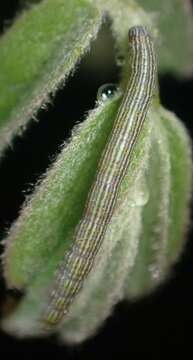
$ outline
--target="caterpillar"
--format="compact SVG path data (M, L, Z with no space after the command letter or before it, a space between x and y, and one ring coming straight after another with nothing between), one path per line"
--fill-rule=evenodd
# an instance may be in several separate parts
M128 171L133 151L147 114L155 88L156 68L156 60L153 42L146 28L141 26L134 26L129 31L128 37L129 45L130 77L108 141L105 147L98 165L95 180L89 192L82 219L76 227L72 246L65 254L64 259L58 270L53 286L50 293L50 300L43 314L43 321L48 327L52 327L60 323L68 312L71 304L83 286L85 280L92 268L94 261L103 241L107 226L112 216L121 182Z

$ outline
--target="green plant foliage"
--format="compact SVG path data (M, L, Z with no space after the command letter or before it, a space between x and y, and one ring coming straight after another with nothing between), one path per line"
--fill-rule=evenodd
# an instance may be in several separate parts
M130 170L125 179L120 190L117 208L108 227L100 253L94 267L87 280L83 289L72 305L70 314L64 324L64 328L58 329L61 338L68 342L81 342L93 333L107 316L118 299L131 298L144 295L165 279L173 263L178 257L183 245L183 234L187 219L187 206L191 185L191 167L189 139L183 127L174 116L157 106L153 107L135 150ZM10 237L7 242L9 247L7 256L11 280L16 282L21 279L25 282L29 280L26 295L15 313L4 322L4 328L9 331L21 336L43 334L41 318L53 279L54 272L72 238L72 224L70 230L63 234L57 230L68 226L68 217L65 221L59 213L63 214L70 197L66 196L69 190L72 197L71 187L76 186L84 195L88 190L90 182L88 173L85 169L85 164L90 163L93 169L93 163L99 156L95 154L104 146L106 136L112 125L112 119L115 115L119 99L114 99L93 111L73 138L70 144L64 149L54 167L48 171L47 176L40 185L30 203L26 206L11 232ZM75 207L75 202L68 203L69 214ZM85 181L78 184L80 177L80 171ZM72 183L69 188L68 181L69 173ZM81 147L82 159L77 158ZM55 210L53 206L53 197L56 202ZM186 179L181 175L187 173Z
M191 1L187 0L183 1L179 0L138 0L139 4L148 11L151 11L155 18L160 34L158 54L159 54L158 59L161 72L171 71L179 75L183 75L192 72L193 68L192 64L193 50L193 43L192 39L193 31L193 25L192 27L193 19L191 5Z
M105 233L104 241L92 269L82 289L74 301L67 317L57 330L61 339L66 342L77 343L86 339L94 333L111 312L114 305L120 300L142 296L150 292L167 278L172 265L178 258L183 246L184 234L188 217L188 205L190 194L192 169L190 140L184 128L175 116L163 109L157 97L150 109L144 126L133 152L130 168L121 185L114 213ZM4 274L7 286L23 290L25 294L9 316L4 318L2 326L6 331L20 337L44 335L45 331L42 326L42 314L49 300L49 294L54 278L55 272L72 242L75 228L81 218L89 190L94 180L99 160L110 133L128 77L128 61L122 61L122 72L120 82L121 90L105 103L100 103L88 114L83 123L74 129L70 141L62 147L56 159L38 183L32 195L24 204L18 218L11 227L5 242L5 251L3 259ZM67 77L74 69L95 38L105 15L109 16L118 56L128 59L128 28L139 24L146 25L155 39L159 38L152 15L145 12L132 0L91 1L87 0L44 0L32 6L20 16L12 27L2 38L0 44L0 85L1 89L0 106L1 118L0 148L3 152L14 136L22 134L31 118L35 116L39 108L47 103L50 95L63 85ZM161 60L163 68L167 65Z
M46 175L30 201L24 207L18 221L12 227L7 243L5 270L7 281L11 286L22 287L30 282L33 276L38 274L41 269L45 267L46 259L52 256L54 250L60 246L64 247L62 253L69 246L74 228L81 216L88 191L93 180L96 170L96 166L113 124L113 120L117 109L117 101L113 101L97 108L89 116L77 129L74 133L72 140L62 151L58 158Z
M63 86L66 78L88 48L91 40L95 37L101 22L101 18L97 9L92 6L88 0L75 0L69 1L57 0L53 2L52 0L45 0L39 4L31 7L30 11L24 11L13 25L1 39L0 44L0 91L1 95L0 102L0 151L3 151L6 146L10 144L12 138L17 134L21 135L27 123L36 113L39 108L49 101L49 93L54 94L58 87Z

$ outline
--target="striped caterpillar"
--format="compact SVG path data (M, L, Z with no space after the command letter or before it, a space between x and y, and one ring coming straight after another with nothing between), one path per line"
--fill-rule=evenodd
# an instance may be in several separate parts
M121 183L125 175L128 171L133 151L147 114L151 101L155 86L156 68L155 54L152 40L145 28L141 26L135 26L129 30L129 53L131 72L127 87L117 114L111 134L100 159L95 180L88 195L82 219L76 227L72 246L70 250L65 253L63 262L59 268L53 287L51 290L49 303L43 315L43 321L47 326L51 327L61 322L69 309L72 302L83 286L85 280L92 268L97 253L102 243L107 226L111 218L116 202L117 195Z

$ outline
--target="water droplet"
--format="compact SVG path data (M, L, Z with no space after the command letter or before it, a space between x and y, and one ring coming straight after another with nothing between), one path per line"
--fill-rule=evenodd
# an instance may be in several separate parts
M97 95L97 101L101 102L105 102L106 101L113 96L115 92L117 89L116 85L111 83L109 84L105 84L101 86L98 90Z

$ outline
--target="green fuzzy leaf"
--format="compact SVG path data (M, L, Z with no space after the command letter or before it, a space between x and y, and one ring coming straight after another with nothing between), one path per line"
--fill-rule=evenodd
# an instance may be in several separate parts
M88 48L91 41L95 37L101 23L101 16L98 10L91 5L90 1L84 0L73 0L69 1L59 0L44 0L39 4L33 6L30 10L23 13L5 35L1 38L0 45L0 91L1 95L0 100L0 151L3 151L6 146L10 144L12 138L17 134L22 134L29 120L34 117L39 108L49 101L49 93L54 94L58 87L65 84L64 82L69 74Z
M187 0L183 1L179 0L138 0L139 4L147 10L145 11L151 11L155 18L160 34L160 40L158 54L159 68L161 72L167 72L171 71L176 73L182 75L192 72L193 68L192 64L193 50L193 25L192 6L191 1Z
M49 289L52 283L55 269L63 258L64 254L72 240L72 228L70 234L55 233L57 230L55 224L59 223L58 230L67 222L66 218L58 217L54 218L55 209L51 211L53 204L49 197L50 190L43 181L28 207L24 209L19 221L17 221L8 241L8 250L6 257L13 270L12 279L18 271L23 276L38 264L39 258L41 262L39 269L35 269L34 275L27 287L27 294L15 314L9 319L5 321L4 327L10 331L17 331L17 335L35 335L42 333L40 318L48 298ZM128 267L132 266L138 246L136 240L140 225L140 215L143 204L147 201L146 190L139 180L137 185L134 180L143 170L142 164L147 158L149 146L149 134L151 130L151 124L149 121L144 128L134 155L129 174L125 178L120 190L118 209L115 213L109 226L101 252L103 258L97 266L98 270L94 268L77 305L75 300L72 318L65 325L65 329L69 329L77 323L77 312L85 310L86 304L89 310L89 317L85 318L83 323L89 328L89 322L93 316L92 327L100 322L104 315L103 307L105 298L105 309L111 310L112 299L117 298L117 288L115 284L116 274L119 275L116 281L121 286L127 274ZM87 193L91 184L88 180L90 174L84 170L87 165L90 171L96 171L96 165L90 163L94 158L99 160L99 156L107 140L118 107L119 101L115 99L101 106L93 112L80 128L80 133L73 137L71 142L61 154L58 161L48 174L47 181L52 182L52 197L53 195L53 181L57 187L57 196L63 208L67 200L65 196L74 187L81 187L79 192ZM74 181L70 175L70 189L67 184L69 173L73 174L78 164L80 168ZM51 250L46 242L46 235L54 244L54 239L61 242ZM106 282L103 276L109 273L105 270L110 265L111 275ZM34 250L34 237L41 240L41 244ZM45 225L47 209L49 207L49 217L53 215L53 220L49 218L47 225ZM131 220L134 216L139 225L133 228ZM125 269L121 280L119 271L123 268L125 264ZM31 255L26 250L26 243L31 247ZM57 205L58 214L63 213L58 203ZM131 247L125 257L125 247ZM74 202L72 206L72 212L78 204ZM46 254L40 254L42 245ZM110 298L104 296L111 290ZM14 259L18 258L18 267ZM140 198L137 190L141 189ZM18 256L13 251L18 249ZM84 179L79 186L80 178ZM136 206L136 196L139 201ZM71 213L69 204L67 210ZM128 231L131 235L128 241ZM82 159L80 163L80 149ZM36 203L40 204L37 210ZM52 223L52 228L47 226ZM38 220L38 226L34 225ZM116 291L112 295L114 287ZM75 325L76 331L78 331L77 325ZM59 182L58 176L62 177ZM84 198L82 205L86 202ZM22 249L24 255L20 254ZM79 310L82 306L84 310ZM96 315L101 312L101 316ZM113 254L109 257L112 250Z
M90 114L89 118L81 125L77 129L74 134L73 139L62 151L54 165L46 174L41 184L36 190L31 200L23 209L18 221L12 226L10 234L7 240L5 264L5 273L8 284L15 287L22 287L30 283L33 276L38 274L50 257L52 257L53 252L59 246L63 246L63 252L69 245L74 228L81 216L88 191L96 171L96 166L112 126L115 113L117 109L117 101L113 101L102 106L100 106Z
M155 125L153 131L155 133L149 160L150 168L147 174L147 187L151 189L149 201L144 208L143 215L143 232L140 236L139 249L135 265L128 279L126 290L128 298L143 296L148 293L164 280L170 273L171 265L178 260L180 254L183 250L185 231L189 217L189 210L188 206L190 198L192 181L192 171L191 148L190 140L186 130L172 112L167 111L160 107L154 117Z

